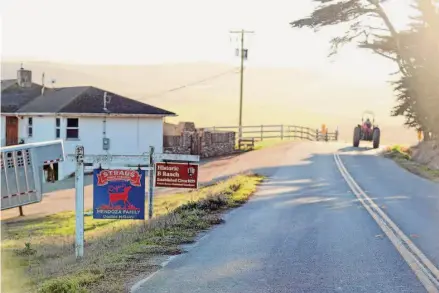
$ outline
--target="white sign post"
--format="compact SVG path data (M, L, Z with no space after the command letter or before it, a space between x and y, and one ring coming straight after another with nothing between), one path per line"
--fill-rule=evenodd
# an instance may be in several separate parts
M75 246L76 258L79 259L83 257L84 251L84 195L84 146L77 146L75 150L76 159L75 182L75 215L76 219L75 236L76 234L75 241L76 245Z
M152 219L153 215L153 203L154 183L154 173L155 175L154 168L154 147L150 145L150 153L149 160L150 158L149 165L149 188L148 207L148 219Z
M76 161L75 179L76 199L75 200L76 204L75 209L76 222L75 237L76 258L81 259L84 255L84 166L92 166L99 165L105 168L117 167L144 168L146 167L149 171L148 212L148 217L150 220L153 216L154 182L154 163L164 161L199 162L199 155L166 154L154 153L154 147L150 146L150 152L139 155L85 155L84 146L77 146L75 150L75 155L66 155Z

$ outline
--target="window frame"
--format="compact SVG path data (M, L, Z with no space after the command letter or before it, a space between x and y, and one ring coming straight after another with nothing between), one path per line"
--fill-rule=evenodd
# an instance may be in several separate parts
M66 140L79 140L79 118L72 117L70 118L66 118L66 132L65 130L66 136ZM77 133L76 137L71 137L68 135L69 131L70 130L76 130L77 132ZM77 126L71 127L73 126L68 126L69 124L69 120L76 120L77 122Z
M27 136L28 138L32 138L33 136L33 117L27 117Z
M61 118L57 117L55 119L55 138L61 138Z

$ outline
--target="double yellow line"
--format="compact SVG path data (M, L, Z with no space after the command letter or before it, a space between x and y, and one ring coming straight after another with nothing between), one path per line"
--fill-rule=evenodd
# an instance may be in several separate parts
M358 185L346 169L338 154L334 153L334 159L339 170L352 191L389 239L416 275L417 277L426 289L428 293L439 293L439 271L433 264L399 228L363 190Z

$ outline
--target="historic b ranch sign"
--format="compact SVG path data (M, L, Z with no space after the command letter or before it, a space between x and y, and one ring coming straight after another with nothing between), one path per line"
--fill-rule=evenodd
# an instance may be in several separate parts
M93 203L93 218L98 219L145 219L145 170L109 170L95 169L93 177L94 182Z
M164 163L160 162L155 165L156 174L155 179L155 186L158 187L184 188L191 189L198 189L198 164L180 163Z

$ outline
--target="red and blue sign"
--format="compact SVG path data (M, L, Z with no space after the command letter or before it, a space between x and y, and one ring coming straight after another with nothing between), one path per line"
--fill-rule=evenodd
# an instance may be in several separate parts
M93 219L145 219L145 170L114 170L94 169L93 176L94 187L93 196Z

